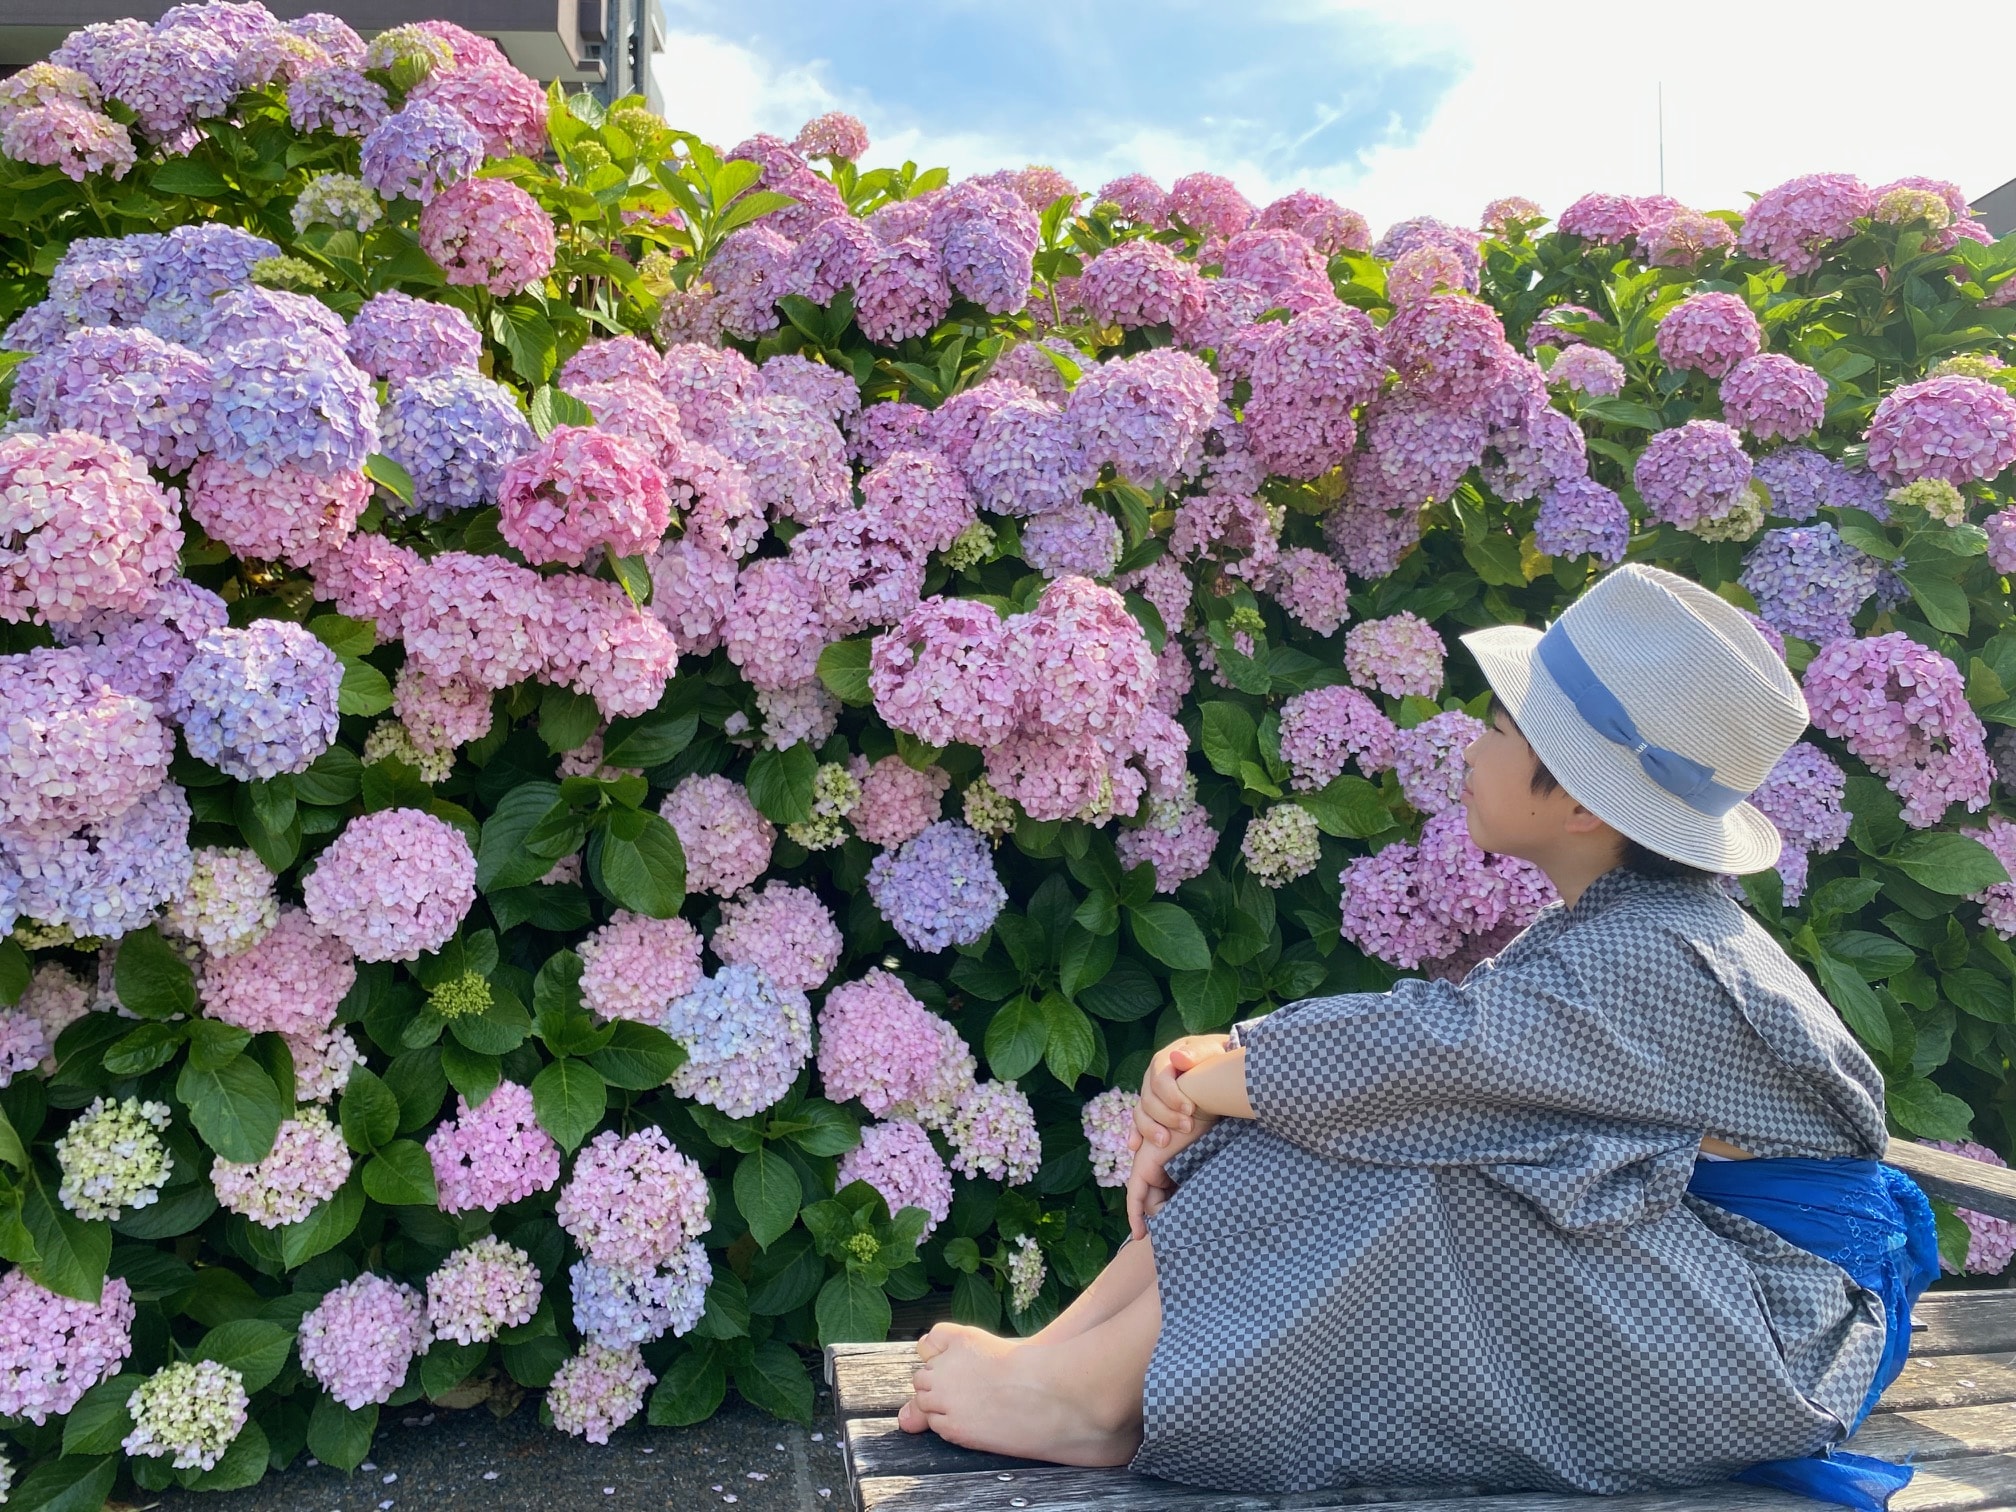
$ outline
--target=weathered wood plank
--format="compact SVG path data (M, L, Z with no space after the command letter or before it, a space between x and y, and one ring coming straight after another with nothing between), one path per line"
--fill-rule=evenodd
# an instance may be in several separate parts
M902 1476L909 1477L968 1472L1045 1468L1049 1463L983 1452L953 1445L930 1431L912 1435L902 1430L894 1417L857 1417L844 1420L841 1432L850 1475L855 1478Z
M827 1352L829 1383L834 1387L835 1413L843 1419L861 1416L887 1416L893 1414L912 1391L911 1374L919 1362L912 1342L892 1342L878 1345L830 1346Z
M2016 1170L1988 1165L1959 1155L1922 1146L1905 1139L1892 1139L1887 1146L1884 1162L1908 1173L1928 1195L1939 1197L1980 1212L2007 1219L2016 1219Z
M1960 1354L1996 1354L2016 1351L2016 1290L2000 1289L1924 1293L1913 1309L1913 1333L1910 1349L1912 1357Z
M1843 1446L1847 1450L1900 1462L1924 1463L1975 1455L2016 1454L2016 1403L1996 1403L1970 1407L1916 1411L1887 1411L1874 1413Z
M1566 1496L1538 1493L1451 1498L1444 1492L1427 1493L1429 1499L1401 1498L1367 1501L1354 1492L1312 1492L1273 1496L1213 1491L1137 1476L1121 1470L1082 1470L1061 1467L1036 1471L868 1479L859 1484L859 1512L1281 1512L1352 1508L1356 1512L1814 1512L1813 1500L1770 1489L1730 1481L1690 1490L1608 1497ZM2016 1506L2016 1458L1994 1455L1923 1466L1891 1502L1892 1512L1984 1512Z
M2016 1371L2006 1355L1950 1355L1909 1358L1878 1404L1882 1410L1895 1412L2016 1402Z

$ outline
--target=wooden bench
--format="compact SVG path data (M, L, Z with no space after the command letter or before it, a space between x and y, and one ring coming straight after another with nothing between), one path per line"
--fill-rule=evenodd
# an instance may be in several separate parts
M1685 1491L1603 1497L1534 1493L1466 1495L1454 1491L1367 1487L1274 1495L1219 1492L1141 1476L1123 1469L1075 1469L961 1449L930 1433L906 1434L894 1415L909 1392L916 1358L912 1341L829 1345L824 1358L847 1464L848 1488L857 1512L1265 1512L1349 1508L1364 1512L1583 1512L1599 1501L1611 1512L1813 1512L1821 1502L1733 1481ZM1914 1309L1912 1355L1873 1413L1844 1447L1919 1466L1911 1483L1891 1501L1892 1512L1960 1512L1964 1509L2016 1509L2016 1289L1928 1292ZM2016 1221L2016 1170L2004 1170L1899 1140L1891 1144L1888 1161L1911 1174L1929 1195Z

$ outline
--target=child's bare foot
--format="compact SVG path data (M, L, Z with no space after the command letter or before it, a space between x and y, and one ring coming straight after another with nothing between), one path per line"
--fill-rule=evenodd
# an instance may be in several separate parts
M918 1343L925 1361L913 1374L916 1395L898 1413L899 1426L912 1433L928 1428L951 1443L979 1450L1086 1467L1122 1466L1132 1458L1140 1442L1138 1411L1115 1405L1120 1393L1078 1364L1063 1370L1056 1350L1033 1341L1005 1339L970 1326L940 1323Z

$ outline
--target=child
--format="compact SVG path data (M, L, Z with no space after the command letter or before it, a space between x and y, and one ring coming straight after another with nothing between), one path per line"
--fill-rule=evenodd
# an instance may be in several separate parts
M1229 1491L1285 1491L1363 1485L1623 1493L1704 1484L1734 1475L1876 1509L1911 1472L1831 1448L1855 1428L1904 1361L1910 1304L1937 1273L1936 1232L1922 1192L1887 1166L1882 1077L1805 975L1716 880L1773 866L1782 843L1772 823L1746 801L1808 724L1804 699L1780 658L1737 608L1678 575L1633 563L1604 575L1544 633L1506 625L1464 635L1496 696L1493 726L1467 748L1467 826L1480 849L1529 859L1552 879L1562 901L1460 983L1406 978L1387 991L1306 1000L1159 1051L1145 1078L1127 1199L1132 1236L1101 1275L1050 1327L1024 1341L942 1324L925 1336L901 1426L995 1452L1138 1471Z

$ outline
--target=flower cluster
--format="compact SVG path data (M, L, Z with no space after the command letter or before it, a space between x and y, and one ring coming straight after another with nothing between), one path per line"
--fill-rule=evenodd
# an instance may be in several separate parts
M759 966L728 964L669 1005L660 1026L687 1049L688 1058L674 1073L670 1085L675 1094L709 1104L731 1117L746 1117L781 1100L812 1051L809 1001L803 991L778 985Z
M250 1400L241 1371L211 1359L172 1362L147 1378L128 1398L127 1407L135 1426L120 1443L128 1455L170 1458L176 1469L212 1469L248 1421Z
M268 1229L298 1222L335 1194L350 1174L354 1159L343 1137L322 1108L307 1105L282 1122L270 1153L256 1161L241 1164L217 1157L209 1174L220 1205Z
M487 1234L451 1254L426 1280L426 1319L433 1336L465 1345L493 1340L502 1330L529 1323L538 1308L543 1288L538 1269L526 1251Z
M414 1357L425 1351L432 1338L423 1295L414 1288L371 1272L332 1288L302 1319L296 1336L303 1370L323 1387L332 1399L353 1410L385 1402L400 1386Z
M475 1109L458 1093L454 1118L440 1123L426 1142L442 1211L451 1214L477 1209L491 1210L552 1187L559 1178L561 1161L558 1144L537 1123L530 1088L506 1078Z
M462 832L442 819L414 808L393 808L353 818L301 882L306 911L314 922L346 943L360 960L410 960L437 948L453 934L475 899L475 856Z
M131 1354L131 1328L137 1312L127 1280L109 1277L97 1304L70 1298L45 1289L18 1266L0 1277L0 1412L41 1425L50 1417L67 1415L90 1388L118 1371L119 1362Z
M1976 812L1988 802L1993 774L1981 719L1968 704L1963 676L1949 659L1898 631L1867 638L1843 637L1822 646L1803 674L1803 687L1815 727L1840 740L1904 799L1903 818L1918 829L1936 824L1955 800Z
M669 1263L688 1242L709 1230L708 1189L698 1164L674 1148L660 1128L648 1126L626 1137L605 1130L583 1149L555 1208L555 1217L589 1259L603 1266L648 1270Z
M167 1129L171 1115L167 1104L130 1098L110 1102L101 1096L92 1103L54 1144L62 1179L57 1196L63 1206L83 1220L119 1220L123 1211L153 1205L175 1164L159 1133Z

